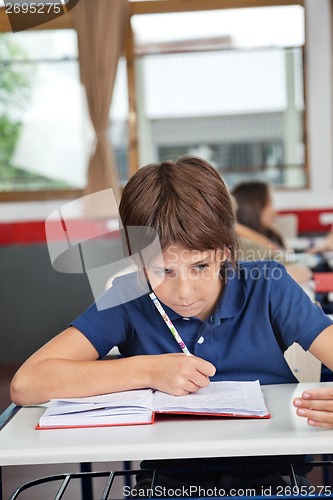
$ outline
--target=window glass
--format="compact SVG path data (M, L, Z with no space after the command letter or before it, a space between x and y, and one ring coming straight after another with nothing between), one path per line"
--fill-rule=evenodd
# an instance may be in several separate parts
M288 187L301 187L307 184L305 164L303 62L304 32L304 12L302 7L293 6L245 8L198 12L142 15L133 16L132 22L136 43L136 69L140 159L141 165L185 153L199 154L214 164L231 186L240 180L259 177L277 185Z
M1 149L0 164L0 191L81 188L85 185L85 172L87 157L86 136L88 132L84 101L79 76L76 33L72 30L59 30L55 31L40 31L0 34L0 133Z
M136 36L137 46L146 43L159 43L164 41L197 40L218 37L225 37L233 47L280 46L302 46L304 42L304 8L298 5L266 7L258 7L201 11L173 13L138 15L132 17L132 25Z
M231 186L240 179L258 177L281 186L300 187L308 183L305 165L304 125L305 121L303 75L304 17L303 7L294 6L246 8L132 16L132 22L135 38L139 158L140 165L186 153L199 154L213 163ZM84 188L86 180L86 170L94 138L86 107L86 99L80 83L76 34L74 30L36 30L17 33L0 34L0 191L15 191ZM126 62L122 57L119 63L109 118L109 133L122 185L128 177L128 136L127 132L128 106Z
M123 185L127 182L128 176L128 103L127 80L127 74L126 61L124 57L121 57L119 61L112 99L109 118L109 135L113 150L118 170L120 184Z

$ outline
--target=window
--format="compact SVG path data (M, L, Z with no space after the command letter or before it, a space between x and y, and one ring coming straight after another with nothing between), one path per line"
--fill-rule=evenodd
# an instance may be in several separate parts
M136 15L132 16L132 26L135 36L138 131L140 165L185 153L199 154L212 163L231 186L240 180L258 177L278 186L292 188L306 186L308 182L305 158L304 127L305 118L303 76L304 26L304 9L298 5L246 8L194 12Z
M86 148L88 130L84 113L84 104L78 70L76 34L74 30L59 30L55 31L36 31L11 34L0 34L0 49L1 55L0 70L0 133L2 144L0 160L0 191L13 191L79 189L85 185L85 173L82 166L85 162Z
M109 117L109 136L115 157L116 165L117 163L120 184L124 186L128 179L128 104L127 79L126 59L121 56L118 66L112 99Z
M153 14L141 13L159 4L158 10L178 7L176 2L131 0L133 15L131 19L134 42L135 83L127 73L125 57L120 60L110 112L109 134L118 167L121 184L125 184L131 173L144 164L185 153L199 154L211 162L219 170L230 186L242 179L259 177L281 187L295 188L308 186L308 175L306 162L304 90L303 86L304 30L304 8L299 5L292 5ZM86 101L79 77L76 31L70 29L32 30L19 33L0 33L0 193L36 193L51 192L52 197L85 187L88 158L94 138L86 109ZM136 109L128 109L128 94ZM202 7L219 4L202 0Z

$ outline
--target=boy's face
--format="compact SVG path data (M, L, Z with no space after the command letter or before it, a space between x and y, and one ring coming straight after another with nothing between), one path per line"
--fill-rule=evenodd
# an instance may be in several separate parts
M146 269L148 279L157 297L166 305L183 317L189 317L194 316L202 320L206 319L215 309L223 287L223 283L220 277L220 268L222 263L226 258L226 253L221 250L210 250L204 251L188 250L178 245L171 246Z
M274 208L272 198L270 194L267 201L267 202L265 206L262 210L261 212L260 219L261 224L266 228L272 228L274 221L276 217L276 212Z

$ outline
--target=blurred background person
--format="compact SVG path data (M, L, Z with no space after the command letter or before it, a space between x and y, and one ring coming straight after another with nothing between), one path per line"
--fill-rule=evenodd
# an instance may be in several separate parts
M261 259L270 260L277 260L285 265L290 275L300 284L304 286L309 284L312 276L312 272L310 268L303 264L288 261L288 255L286 245L282 236L274 227L274 221L276 217L276 212L273 205L271 191L269 185L263 182L257 181L240 182L231 192L234 200L234 207L237 218L237 224L236 228L240 243L240 259L249 260Z
M240 225L239 231L241 236L248 237L262 245L273 250L280 249L286 250L286 245L283 234L279 233L274 226L274 223L277 215L273 204L271 188L267 183L259 181L249 181L240 183L234 187L231 193L233 196L237 206L236 212L238 221ZM333 231L330 231L322 240L320 243L306 250L311 253L318 253L333 250ZM251 233L248 229L252 229Z

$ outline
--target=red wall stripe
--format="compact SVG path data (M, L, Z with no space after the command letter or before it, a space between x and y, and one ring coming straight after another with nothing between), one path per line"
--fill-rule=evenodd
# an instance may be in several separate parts
M19 221L17 222L0 222L0 244L4 245L9 244L19 244L42 243L46 242L45 221ZM82 219L72 220L66 223L68 230L70 227L71 238L80 240L100 236L108 238L115 238L119 236L117 231L111 231L108 227L106 221L94 221ZM298 217L298 222L299 234L308 233L325 233L331 229L331 224L321 224L319 216L323 213L333 213L333 208L324 208L319 209L281 210L279 214L296 214ZM55 241L62 237L59 233L59 222L55 221L48 221L48 238Z
M45 221L23 221L21 222L0 222L0 245L13 244L46 243ZM117 238L119 235L118 231L109 229L105 221L77 220L70 220L67 225L72 240L79 239L77 240L89 239L98 236L108 238ZM63 238L64 233L59 234L59 221L48 221L48 241L56 241Z
M329 208L313 209L291 210L282 210L278 212L281 214L296 214L298 218L298 229L300 236L303 233L325 233L331 229L332 225L330 224L322 224L320 221L320 215L323 213L333 213L333 208L331 207Z

